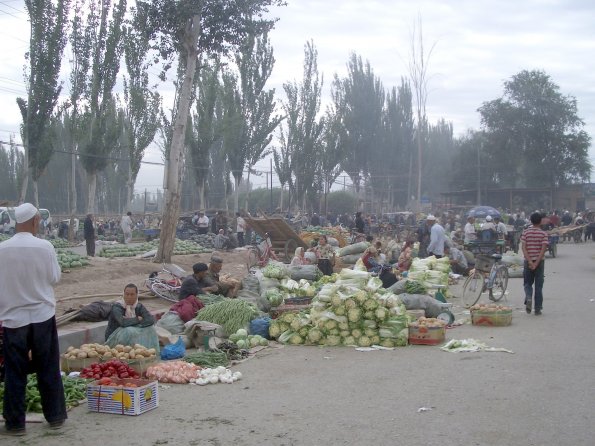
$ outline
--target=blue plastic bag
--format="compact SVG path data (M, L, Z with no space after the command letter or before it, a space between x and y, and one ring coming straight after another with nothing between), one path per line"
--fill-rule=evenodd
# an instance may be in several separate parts
M185 356L186 351L185 344L180 336L175 344L171 344L164 347L161 351L161 360L168 360L179 359Z
M268 316L263 318L255 319L250 322L249 329L251 335L259 335L266 339L270 339L269 332L269 328L271 319Z

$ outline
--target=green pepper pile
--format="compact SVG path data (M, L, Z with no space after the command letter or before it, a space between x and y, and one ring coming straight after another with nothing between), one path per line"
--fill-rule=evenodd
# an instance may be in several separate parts
M62 377L67 408L78 406L79 402L86 398L86 392L87 380L76 378ZM38 389L37 378L35 374L30 374L27 379L26 390L26 397L25 402L26 408L26 412L42 412L41 400L41 396ZM3 405L4 391L5 387L4 383L0 383L0 413L3 409Z

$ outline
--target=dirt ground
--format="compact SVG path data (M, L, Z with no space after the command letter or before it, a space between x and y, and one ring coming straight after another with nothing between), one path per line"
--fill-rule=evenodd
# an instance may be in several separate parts
M84 296L121 293L126 284L133 283L137 285L140 291L146 290L145 281L151 272L160 270L162 265L154 263L150 260L135 258L110 258L96 257L90 259L91 266L83 268L74 269L69 272L64 272L60 282L55 288L57 302L56 315L60 316L67 310L71 308L77 308L95 301L117 299L117 296L99 297L78 297ZM246 264L247 250L239 249L233 251L217 253L224 259L222 274L228 274L238 279L242 279L247 273ZM172 262L191 274L193 264L200 262L208 263L210 258L211 254L173 256ZM157 297L141 297L141 301L150 311L168 308L171 304L164 300Z

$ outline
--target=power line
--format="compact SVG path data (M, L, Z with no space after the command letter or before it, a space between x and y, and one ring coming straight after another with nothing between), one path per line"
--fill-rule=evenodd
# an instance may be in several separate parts
M0 1L0 5L6 6L7 7L20 13L25 14L27 12L20 9L14 7L10 5L6 2L4 1Z
M103 159L113 161L117 161L128 162L131 160L128 158L121 158L102 155L81 153L72 151L64 150L59 150L55 149L54 152L56 153L73 154L84 157ZM165 166L165 163L161 162L145 161L141 160L140 163L143 164L161 166ZM211 167L202 167L194 166L186 163L184 166L196 170L211 170ZM11 145L24 148L24 145L19 143L13 142L9 142L0 140L0 144ZM258 173L270 173L267 171L255 171ZM248 173L248 170L243 170L242 173ZM230 172L231 173L235 172L232 169Z

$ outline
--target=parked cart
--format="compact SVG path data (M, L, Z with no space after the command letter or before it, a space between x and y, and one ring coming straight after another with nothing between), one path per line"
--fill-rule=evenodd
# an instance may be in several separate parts
M306 244L284 219L275 217L269 218L268 217L258 218L244 217L247 223L260 237L264 237L267 233L271 241L272 248L275 253L280 253L284 256L286 261L290 261L297 247L309 248Z

